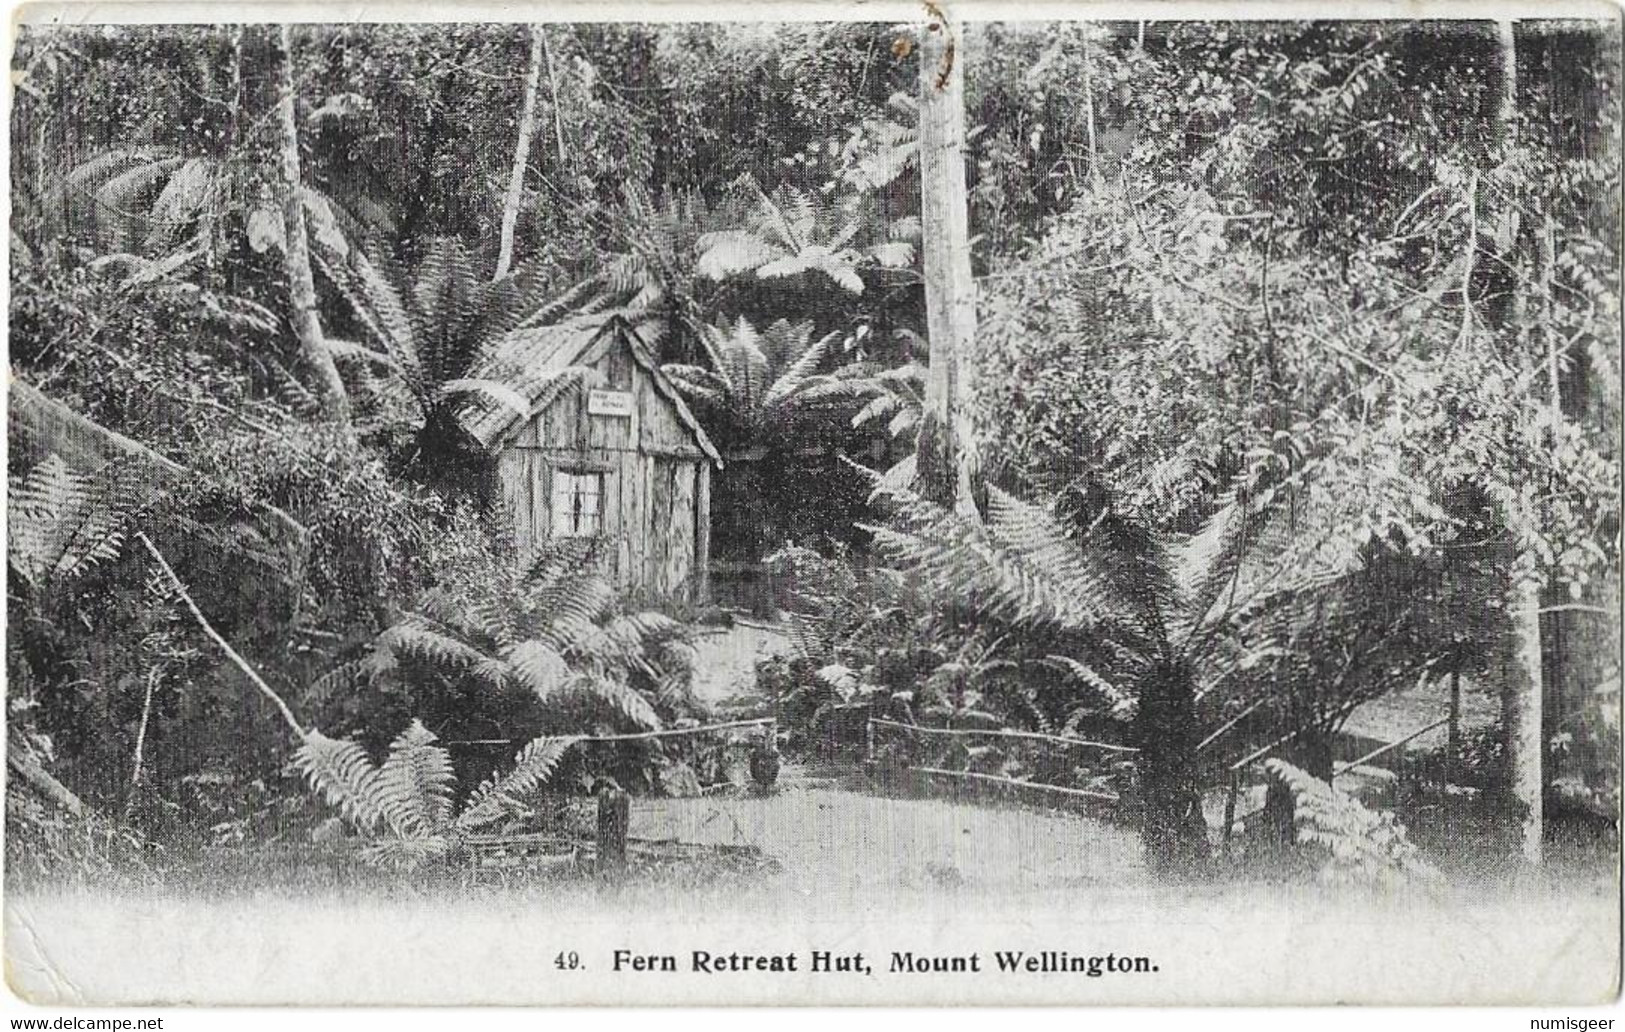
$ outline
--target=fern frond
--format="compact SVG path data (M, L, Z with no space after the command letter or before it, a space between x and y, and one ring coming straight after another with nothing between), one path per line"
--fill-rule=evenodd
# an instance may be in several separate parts
M696 266L696 273L702 277L720 281L736 275L754 272L762 266L787 256L784 248L750 230L738 229L705 234L699 240L700 257Z
M147 163L139 163L107 180L94 193L94 212L98 221L105 221L114 228L107 238L138 248L140 240L131 240L134 228L145 223L147 211L147 200L160 182L185 161L180 158L161 158Z
M594 698L612 707L643 729L658 730L662 728L662 722L653 707L643 695L623 682L605 676L589 673L581 673L572 678L570 687L581 694Z
M378 770L372 791L384 820L396 835L405 838L417 838L439 833L449 822L455 777L448 752L437 744L437 737L415 719L410 726L392 743L385 761Z
M913 266L915 251L913 244L905 241L895 241L872 246L867 255L880 267L888 269L906 269Z
M504 657L523 683L542 700L546 700L568 685L571 671L563 656L550 645L540 640L521 642L507 651Z
M1269 774L1287 786L1293 797L1294 819L1300 843L1323 849L1326 859L1321 877L1325 881L1388 884L1409 880L1430 883L1440 881L1440 873L1425 861L1390 811L1372 811L1339 789L1278 758L1269 758L1264 765Z
M772 406L793 395L804 388L826 358L830 347L840 336L838 332L831 332L804 350L795 360L774 382L769 389L764 400L765 405Z
M896 413L902 403L898 397L889 393L881 393L871 398L851 419L850 425L856 429L878 419L888 419Z
M159 247L199 214L211 192L214 178L221 169L212 159L194 158L188 160L173 173L152 205L149 214L151 224L146 244L149 249Z
M419 341L405 293L383 270L387 266L381 253L376 251L370 255L359 250L352 251L349 268L354 275L353 286L344 278L335 278L335 283L400 368L411 384L422 384L424 377Z
M1129 697L1086 664L1067 656L1051 654L1045 658L1045 663L1059 668L1085 684L1103 697L1111 706L1116 707L1128 701Z
M571 655L571 659L592 664L602 669L639 669L654 677L655 673L647 657L649 653L683 633L682 625L661 613L647 612L619 615L575 640Z
M364 660L352 660L339 664L324 674L311 681L305 691L305 699L308 706L317 707L324 705L336 691L351 686L368 673Z
M988 524L991 534L1003 546L1026 561L1028 568L1042 571L1053 580L1056 589L1071 599L1078 610L1090 615L1090 623L1122 619L1125 615L1111 583L1110 571L1098 560L1098 554L1085 543L1074 541L1050 511L1017 498L994 487L989 487Z
M757 331L742 315L732 330L721 352L725 364L720 370L731 384L734 398L738 407L747 412L759 410L768 389L771 372L771 364L762 349Z
M844 700L849 699L858 690L859 680L857 672L843 664L831 663L820 668L814 673L818 680L833 690Z
M355 342L327 337L326 342L329 350L337 360L372 364L389 371L400 372L400 367L392 357L385 353L377 351Z
M896 526L870 528L879 551L920 575L932 588L983 615L1014 621L1037 621L1068 630L1091 631L1101 622L1123 615L1103 606L1108 597L1087 561L1063 555L1066 567L1056 571L1036 564L1030 556L1046 556L1061 533L1047 514L1031 506L1006 511L1004 531L1017 537L1020 547L1011 547L993 535L990 528L904 492L888 495L895 510Z
M62 181L61 190L79 192L95 190L101 184L132 167L148 166L163 160L178 161L168 149L139 147L135 148L117 148L105 151L70 169ZM53 193L53 199L60 199Z
M590 278L584 280L553 300L542 303L516 323L511 329L519 330L550 326L577 309L596 291L603 285L597 280Z
M875 477L869 501L873 503L877 500L902 496L910 491L918 478L917 461L917 454L911 453Z
M689 397L714 405L722 404L731 386L721 374L699 366L676 364L669 364L662 367L664 373L682 393Z
M535 612L542 615L545 622L543 637L562 653L568 653L579 639L591 635L598 621L615 603L616 587L600 572L595 571L555 581L551 586L531 592L530 600Z
M524 574L523 589L542 599L564 579L593 575L598 572L600 545L594 539L583 537L570 538L554 538L541 543Z
M37 587L54 578L79 576L92 566L116 556L122 548L129 518L141 493L139 486L120 483L131 471L110 463L94 479L78 472L52 452L25 476L11 480L8 492L8 560L19 575Z
M385 819L377 792L378 770L359 743L352 740L334 740L313 729L306 734L294 757L295 765L318 793L362 831L371 831Z
M487 658L480 650L431 625L427 619L415 614L408 614L380 634L376 642L394 652L423 659L444 666L463 668L479 663Z
M518 798L530 793L550 778L563 756L578 739L571 737L541 737L528 742L517 754L513 768L504 775L490 777L471 793L466 806L455 822L456 829L464 832L473 831L495 822L518 808Z
M53 452L21 478L12 478L7 495L8 521L8 558L13 569L31 583L38 585L56 568L66 549L73 516L89 506L94 493L88 481Z
M824 619L820 619L821 614L812 614L794 611L789 614L788 635L796 655L815 662L825 660L832 653L832 637Z
M373 866L411 871L442 858L449 852L450 842L443 834L404 838L385 838L370 843L360 850L359 855L363 861Z
M458 378L444 382L440 389L447 394L465 393L477 393L501 403L523 418L529 417L532 411L532 405L529 398L506 384L495 380L480 378Z

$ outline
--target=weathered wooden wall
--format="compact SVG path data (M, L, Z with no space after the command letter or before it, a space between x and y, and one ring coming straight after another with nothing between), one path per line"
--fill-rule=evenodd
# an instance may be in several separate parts
M604 374L606 389L630 392L634 398L631 416L590 415L586 391L571 391L528 422L500 448L498 472L506 502L514 516L517 543L525 554L550 535L552 473L556 469L603 472L602 531L618 584L624 589L671 597L705 597L705 562L696 560L697 551L709 549L709 462L649 374L619 341L608 335L577 364L594 366Z

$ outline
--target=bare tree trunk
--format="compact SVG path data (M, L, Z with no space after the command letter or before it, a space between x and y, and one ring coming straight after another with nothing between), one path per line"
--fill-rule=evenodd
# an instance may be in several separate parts
M148 671L143 704L132 760L132 772L122 816L127 824L130 820L143 774L144 747L146 735L149 725L153 696L161 674L161 669L156 667Z
M554 63L544 27L538 24L533 30L540 41L549 85L558 168L561 173L567 168L566 152L558 90L558 80Z
M522 109L510 178L505 198L502 218L500 244L494 279L501 280L508 272L512 263L515 231L523 194L523 186L535 129L537 100L545 40L541 27L534 26L530 29L531 43L528 68L525 81Z
M318 313L301 188L302 178L296 112L296 93L294 85L291 28L284 23L279 32L279 103L283 158L283 208L286 243L284 250L285 269L289 282L293 328L298 341L301 360L311 378L323 418L348 425L350 416L348 395L326 342Z
M921 167L923 249L928 332L930 349L925 409L920 436L918 476L928 496L971 516L976 512L971 494L974 454L964 422L970 390L969 356L976 331L975 286L971 271L964 161L963 50L957 37L958 28L933 8L933 17L920 34L919 150Z
M1532 865L1541 863L1543 850L1543 821L1542 802L1544 753L1542 723L1543 690L1539 586L1533 579L1538 566L1533 556L1523 556L1507 609L1513 626L1513 663L1503 684L1501 705L1506 738L1508 796L1518 811L1521 824L1521 852ZM1508 147L1516 142L1517 91L1517 48L1514 22L1502 19L1497 22L1501 74L1499 102L1495 122L1496 135ZM1513 289L1526 297L1528 285L1520 278ZM1516 227L1502 235L1516 240ZM1527 313L1527 301L1512 307ZM1522 333L1523 327L1513 326L1514 333Z
M1540 631L1540 593L1537 583L1521 578L1512 591L1513 659L1503 688L1502 709L1505 728L1509 794L1521 821L1521 852L1528 863L1539 864L1543 858L1543 796L1542 665Z
M1088 35L1089 28L1085 25L1085 33L1082 50L1083 64L1083 84L1090 183L1096 193L1102 192L1104 185L1104 180L1100 168L1096 129L1096 115L1092 82L1093 76L1093 66L1092 51Z

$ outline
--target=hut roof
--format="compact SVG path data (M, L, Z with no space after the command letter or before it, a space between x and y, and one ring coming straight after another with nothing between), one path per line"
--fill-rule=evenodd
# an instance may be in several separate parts
M648 373L658 392L674 406L680 422L689 430L701 451L719 467L722 463L721 456L624 312L613 311L580 316L553 325L515 331L504 336L472 376L508 386L529 402L530 412L523 416L511 406L481 397L463 411L463 426L484 447L491 450L556 397L557 374L576 364L607 334L617 334L639 366Z

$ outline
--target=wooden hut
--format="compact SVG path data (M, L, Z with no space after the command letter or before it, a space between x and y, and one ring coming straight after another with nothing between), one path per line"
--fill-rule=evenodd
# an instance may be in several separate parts
M512 514L517 544L525 554L546 539L567 536L599 536L621 589L635 594L697 600L708 597L711 473L721 457L630 322L618 312L576 318L561 324L518 332L506 337L481 375L510 387L528 402L528 418L511 405L489 403L471 410L463 420L471 435L493 455L503 497ZM561 390L561 376L575 366L593 370L586 381Z

